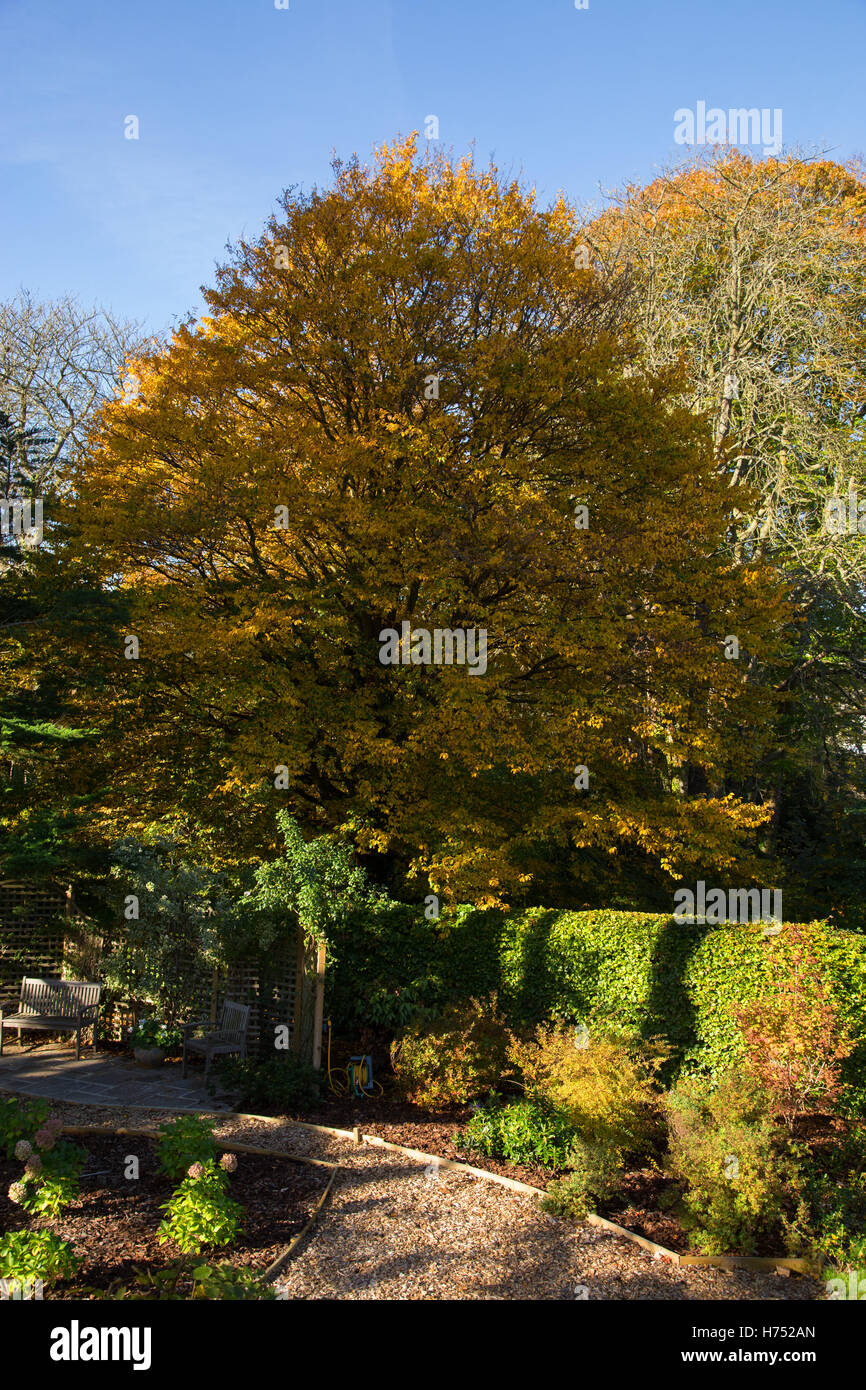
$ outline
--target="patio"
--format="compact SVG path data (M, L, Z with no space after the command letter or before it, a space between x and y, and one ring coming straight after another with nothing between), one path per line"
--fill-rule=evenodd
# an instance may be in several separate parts
M143 1107L174 1111L217 1112L231 1109L226 1099L210 1095L205 1088L201 1073L193 1073L182 1079L180 1062L166 1062L160 1067L148 1068L115 1053L86 1050L80 1061L76 1061L74 1047L50 1043L18 1046L6 1044L0 1063L0 1092L11 1092L60 1101L128 1108Z

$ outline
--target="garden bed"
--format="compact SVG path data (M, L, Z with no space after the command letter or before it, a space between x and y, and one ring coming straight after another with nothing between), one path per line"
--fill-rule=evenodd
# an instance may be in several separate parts
M171 1240L161 1245L156 1231L164 1215L159 1206L171 1196L175 1184L158 1172L154 1140L136 1136L75 1136L87 1152L79 1196L55 1221L31 1215L8 1200L8 1187L21 1174L21 1163L0 1158L0 1231L49 1229L71 1243L82 1262L74 1278L52 1285L50 1297L60 1299L87 1298L90 1290L107 1291L111 1285L132 1285L137 1265L157 1273L175 1263L182 1255ZM229 1248L207 1251L192 1260L196 1264L224 1261L262 1273L305 1227L326 1187L330 1171L275 1157L238 1153L238 1167L231 1180L231 1196L245 1208L240 1236ZM123 1175L129 1154L139 1159L139 1178L130 1180Z

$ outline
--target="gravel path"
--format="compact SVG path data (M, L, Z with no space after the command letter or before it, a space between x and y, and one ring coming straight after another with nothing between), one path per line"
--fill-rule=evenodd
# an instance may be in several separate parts
M807 1278L672 1266L622 1238L588 1224L563 1221L540 1212L535 1198L374 1147L360 1146L289 1123L215 1114L217 1136L338 1162L341 1166L328 1207L275 1285L288 1299L462 1300L469 1299L546 1300L810 1300L824 1298L823 1284ZM105 1124L150 1127L173 1117L169 1112L134 1111L58 1103L51 1107L69 1124Z

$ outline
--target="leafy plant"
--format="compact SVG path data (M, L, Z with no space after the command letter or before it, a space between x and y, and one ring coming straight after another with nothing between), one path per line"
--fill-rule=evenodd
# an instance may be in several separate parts
M213 1121L194 1115L183 1115L160 1126L160 1136L156 1144L159 1170L173 1181L179 1181L194 1162L208 1163L214 1159L217 1149L213 1133Z
M251 1301L274 1300L277 1296L272 1286L263 1284L252 1270L244 1266L235 1266L228 1262L223 1262L216 1265L197 1265L192 1272L196 1285L192 1297L199 1298L238 1301Z
M219 1067L221 1082L226 1089L236 1095L235 1104L241 1109L258 1113L271 1112L283 1113L303 1108L315 1102L319 1093L319 1073L308 1063L294 1054L289 1052L263 1060L229 1057L223 1060Z
M36 1279L49 1280L72 1277L80 1261L70 1244L52 1232L44 1230L10 1232L0 1238L0 1277L22 1281Z
M16 1144L23 1140L31 1140L36 1132L46 1123L49 1112L48 1102L42 1100L24 1100L14 1097L1 1097L0 1102L0 1146L9 1160L13 1157Z
M206 1246L226 1246L237 1238L243 1208L228 1195L228 1174L213 1161L195 1165L199 1171L186 1177L168 1202L160 1205L167 1215L157 1230L161 1244L171 1240L185 1253L199 1254Z
M587 1142L578 1138L572 1146L570 1157L572 1171L551 1184L541 1202L542 1208L549 1213L561 1217L581 1219L612 1195L624 1173L624 1165L618 1148L603 1142Z
M172 1262L167 1268L157 1270L135 1267L133 1284L126 1286L116 1280L107 1292L98 1295L121 1301L187 1301L191 1299L205 1299L239 1301L273 1301L278 1297L272 1286L264 1284L248 1267L235 1267L229 1261L214 1265L192 1263L189 1258Z
M656 1074L670 1052L660 1041L641 1039L637 1033L611 1024L592 1026L559 1023L539 1027L530 1042L513 1041L511 1052L522 1072L528 1093L537 1095L567 1115L572 1126L586 1143L617 1151L622 1155L647 1153L661 1133L660 1093L656 1084Z
M852 1053L856 1044L840 1022L839 1012L822 977L819 962L800 928L792 926L787 929L787 954L776 960L771 992L735 1011L743 1033L748 1061L752 1072L790 1128L796 1116L820 1107L831 1108L838 1104L842 1091L841 1061Z
M839 1142L813 1150L799 1142L794 1147L799 1169L796 1192L800 1200L797 1218L789 1228L789 1236L819 1261L837 1271L866 1268L866 1132L858 1126L849 1131Z
M498 1100L476 1111L463 1131L456 1136L455 1143L461 1149L474 1150L491 1157L500 1157L516 1163L540 1163L559 1168L569 1167L575 1135L574 1128L565 1114L540 1099L522 1099L504 1105Z
M19 1189L18 1198L20 1205L32 1214L44 1215L53 1220L58 1219L63 1209L78 1197L80 1191L79 1176L87 1155L86 1151L69 1139L54 1140L52 1131L48 1131L51 1144L25 1161L25 1175L22 1181L14 1186ZM46 1131L37 1131L36 1139Z
M469 1101L493 1091L510 1072L508 1061L509 1034L498 1012L495 994L487 1002L473 1001L451 1007L429 1023L415 1025L392 1045L391 1056L395 1073L408 1099L430 1108Z
M131 1047L143 1049L160 1048L171 1050L179 1048L182 1041L182 1036L180 1030L156 1018L142 1018L130 1033L129 1042Z
M699 1250L710 1254L753 1253L759 1233L782 1227L789 1196L796 1186L797 1170L764 1094L750 1076L732 1072L713 1089L705 1078L684 1078L665 1100L670 1123L668 1169L683 1185L684 1220Z

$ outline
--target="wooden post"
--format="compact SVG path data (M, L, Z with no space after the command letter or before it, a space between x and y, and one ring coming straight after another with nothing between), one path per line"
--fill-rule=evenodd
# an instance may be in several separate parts
M296 1055L300 1055L302 1030L305 975L305 955L303 931L299 923L298 928L296 965L295 994L292 1045L292 1050Z
M324 985L326 950L325 945L320 945L317 952L316 973L316 984L314 1018L313 1053L312 1062L315 1069L321 1069L322 1047L322 1039L324 1004Z

